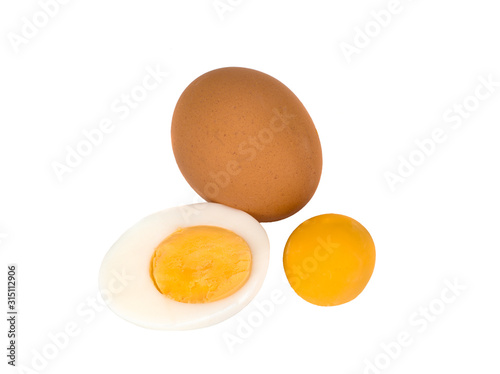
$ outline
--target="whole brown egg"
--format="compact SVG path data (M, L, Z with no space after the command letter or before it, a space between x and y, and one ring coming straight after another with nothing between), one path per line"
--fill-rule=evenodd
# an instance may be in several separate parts
M180 97L174 111L171 130L172 145L177 164L187 181L197 193L207 201L220 203L247 212L261 222L277 221L294 214L307 204L318 186L322 169L322 155L320 142L315 126L306 109L292 91L275 78L255 70L236 67L229 67L211 71L197 78L184 91Z

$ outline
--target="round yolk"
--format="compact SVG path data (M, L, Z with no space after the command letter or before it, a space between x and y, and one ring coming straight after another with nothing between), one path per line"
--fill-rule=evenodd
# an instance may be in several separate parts
M283 260L285 273L292 287L299 296L313 304L323 306L339 305L351 301L359 295L367 284L373 272L375 263L375 247L369 232L359 223L353 219L346 216L334 214L326 214L311 218L297 227L288 239L285 247Z
M219 227L209 226L195 226L179 229L164 240L155 250L151 263L151 276L158 290L165 295L174 300L186 303L207 303L222 299L234 293L244 285L250 275L252 259L251 251L245 240L233 232Z

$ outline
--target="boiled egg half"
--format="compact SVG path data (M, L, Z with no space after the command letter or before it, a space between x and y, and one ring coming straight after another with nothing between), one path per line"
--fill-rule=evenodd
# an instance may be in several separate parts
M269 241L265 231L258 221L245 212L215 203L200 203L168 209L146 217L124 233L105 255L99 272L99 287L103 298L111 310L124 319L142 327L167 330L185 330L210 326L231 317L245 307L258 292L265 278L269 260Z

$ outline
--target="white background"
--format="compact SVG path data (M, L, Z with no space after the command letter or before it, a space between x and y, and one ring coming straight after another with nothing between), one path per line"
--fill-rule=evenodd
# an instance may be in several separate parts
M498 372L500 313L498 264L500 259L499 229L500 87L455 129L443 120L443 113L473 96L481 76L500 82L500 8L495 0L401 0L401 13L393 15L387 26L348 61L339 45L343 42L353 44L357 28L363 29L373 18L372 11L387 9L389 1L233 1L232 10L219 17L211 0L185 1L69 1L15 52L11 32L22 36L23 16L30 20L41 10L37 1L19 0L0 4L1 43L0 48L0 207L1 311L6 308L6 264L18 263L19 319L18 364L33 368L32 359L50 345L50 334L59 334L69 322L78 325L79 332L37 372L54 373L122 372L127 373L245 373L266 372L373 373L366 366L378 361L380 372L429 373ZM179 94L192 80L209 70L226 66L243 66L263 71L282 81L303 101L315 123L323 145L324 169L317 193L304 209L289 219L264 225L271 240L271 262L265 283L255 301L234 318L209 328L185 332L149 331L125 322L107 309L83 317L81 311L90 309L86 302L97 295L97 272L105 252L126 229L144 216L165 208L200 201L177 169L170 143L170 119ZM281 260L285 241L296 226L310 217L327 212L346 214L361 222L373 235L377 250L376 268L368 287L355 301L338 307L323 308L308 304L293 293L284 276ZM65 160L68 145L74 148L83 140L82 130L96 128L104 117L112 119L115 128L60 182L51 165ZM435 128L444 129L447 139L392 192L383 174L397 171L400 156L407 158L416 148L415 141L430 137ZM171 74L123 121L111 108L112 102L141 83L148 66ZM276 288L284 294L285 301L231 352L224 340L225 333L237 335L237 329ZM447 280L467 287L424 328L409 321L431 304L437 308ZM383 346L406 330L413 342L386 363ZM1 317L2 370L6 367L7 325Z

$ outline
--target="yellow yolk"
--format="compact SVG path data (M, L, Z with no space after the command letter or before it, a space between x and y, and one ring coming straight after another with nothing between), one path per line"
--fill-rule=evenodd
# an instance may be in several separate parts
M245 240L233 232L219 227L209 226L195 226L179 229L164 240L155 250L151 263L151 276L158 290L165 295L174 300L186 303L207 303L222 299L234 293L244 285L250 275L252 260L251 251Z
M359 223L353 219L346 216L334 214L325 214L310 219L301 224L291 235L286 243L283 260L286 275L292 287L299 296L311 303L322 306L330 306L342 304L354 299L362 292L372 275L375 263L375 247L369 232Z

